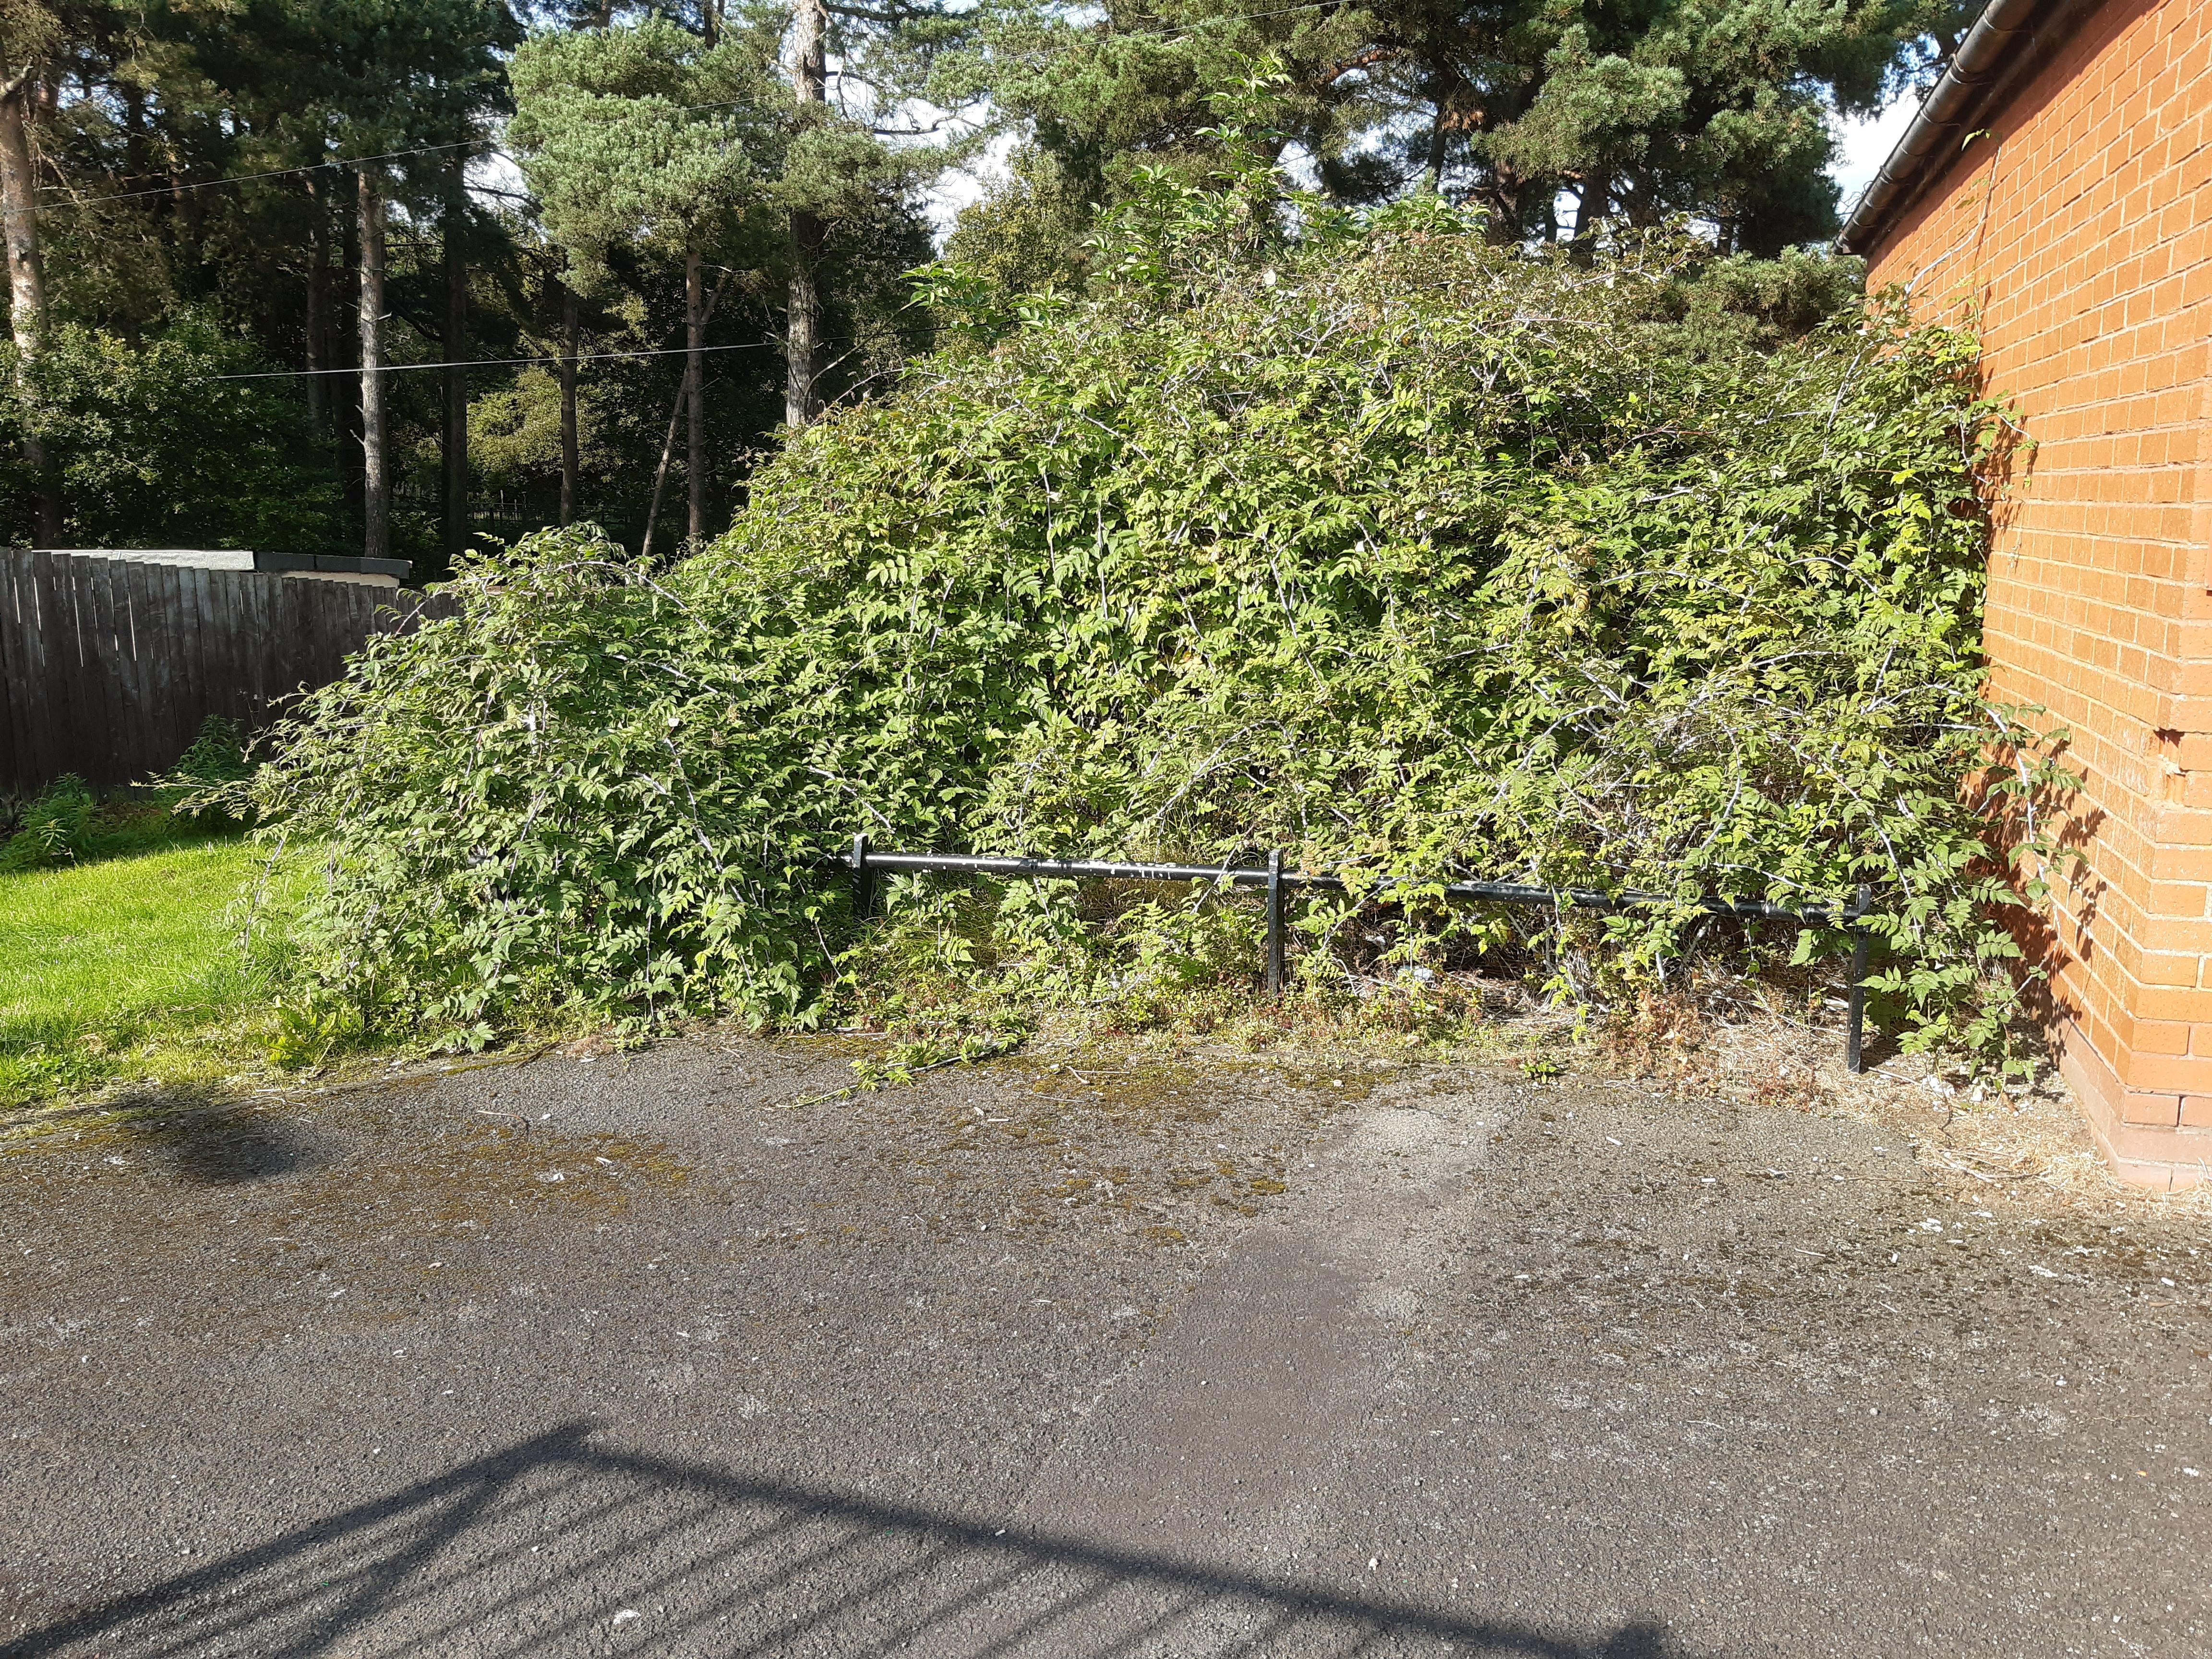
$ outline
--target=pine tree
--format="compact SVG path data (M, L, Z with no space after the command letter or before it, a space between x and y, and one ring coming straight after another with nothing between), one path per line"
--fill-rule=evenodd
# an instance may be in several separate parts
M789 137L778 90L756 36L689 31L667 18L648 16L609 28L539 33L520 48L511 69L517 110L508 135L538 198L545 232L568 253L571 286L588 294L612 283L610 258L617 250L642 246L678 258L684 270L685 352L678 405L688 416L687 534L695 543L705 536L707 465L703 397L703 347L708 307L703 269L709 258L743 261L772 213L771 194Z
M1113 195L1118 172L1136 157L1170 159L1203 145L1212 117L1206 97L1255 58L1281 66L1280 145L1313 166L1325 191L1346 202L1374 201L1412 189L1432 189L1486 208L1491 234L1502 243L1558 234L1557 203L1569 198L1572 232L1586 243L1609 217L1648 226L1682 215L1710 223L1724 247L1768 253L1832 234L1836 219L1829 111L1866 112L1931 70L1954 43L1981 0L1372 0L1369 5L1257 8L1227 0L1170 8L1158 0L1109 0L1103 27L1035 13L1002 15L995 31L1000 105L1026 125L1060 173L1095 202Z

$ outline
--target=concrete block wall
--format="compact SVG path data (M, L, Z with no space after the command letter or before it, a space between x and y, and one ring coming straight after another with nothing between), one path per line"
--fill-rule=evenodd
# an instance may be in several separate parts
M1869 241L1873 282L1907 283L1918 315L1978 314L1988 388L2015 400L2033 453L2017 465L1993 546L1984 637L1999 698L2044 705L2072 737L2069 764L2087 781L2076 808L2087 873L2061 889L2048 963L2054 971L2053 1033L2064 1070L2115 1168L2127 1179L2159 1188L2212 1177L2212 4L2202 0L2110 0L2085 12L2060 50L1979 119L1985 129Z

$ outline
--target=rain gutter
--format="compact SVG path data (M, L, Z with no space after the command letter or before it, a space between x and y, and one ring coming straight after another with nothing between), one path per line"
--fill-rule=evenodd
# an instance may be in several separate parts
M1839 252L1863 252L1887 225L1912 204L1977 128L1979 118L2023 76L2043 64L2071 34L2075 21L2099 0L1990 0L1965 37L1884 164L1854 202L1834 244Z

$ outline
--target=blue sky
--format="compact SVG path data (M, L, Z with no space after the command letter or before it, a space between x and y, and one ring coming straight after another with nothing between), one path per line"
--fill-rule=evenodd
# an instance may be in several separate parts
M1840 153L1832 173L1843 188L1843 205L1844 211L1887 156L1917 108L1920 100L1916 96L1900 99L1876 117L1865 120L1837 119L1836 125L1840 140Z

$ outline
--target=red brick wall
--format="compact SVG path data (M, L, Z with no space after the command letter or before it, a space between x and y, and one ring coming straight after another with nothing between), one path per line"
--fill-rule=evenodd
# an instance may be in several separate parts
M2052 61L1979 120L1988 129L1871 242L1873 281L1908 284L1920 315L1978 307L1989 389L2015 398L2035 453L2018 469L1993 547L1984 638L2000 698L2044 704L2072 736L2070 765L2084 777L2087 874L2060 892L2057 940L2051 951L2063 1066L2116 1167L2131 1179L2161 1186L2212 1173L2212 3L2199 0L2112 0L2087 11Z

